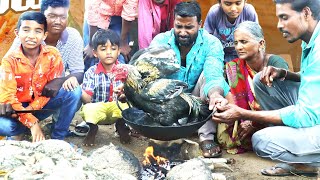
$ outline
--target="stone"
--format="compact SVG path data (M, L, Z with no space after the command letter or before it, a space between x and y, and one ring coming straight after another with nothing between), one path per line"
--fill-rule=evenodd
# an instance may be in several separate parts
M212 180L212 178L211 171L203 161L199 158L194 158L172 168L168 173L166 177L167 180L187 180L185 179L192 180L200 180L198 179L205 180Z
M96 150L90 155L89 159L90 163L89 166L93 169L97 171L114 170L120 172L122 173L120 174L130 174L137 178L139 177L142 168L138 159L130 152L120 147L116 146L111 143L110 144L102 147Z

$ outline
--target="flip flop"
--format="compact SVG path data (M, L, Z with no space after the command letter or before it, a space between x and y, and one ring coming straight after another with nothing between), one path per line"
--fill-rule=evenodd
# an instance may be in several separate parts
M203 157L208 158L216 158L221 156L222 154L222 152L221 147L219 152L214 152L213 149L215 149L220 146L212 140L206 140L201 142L200 141L200 145L203 155Z
M290 164L284 163L279 163L274 166L266 169L262 169L261 172L262 175L269 176L301 176L314 177L318 175L318 172L316 171L302 171L298 170L294 167L289 165ZM271 171L275 171L276 169L280 169L285 170L285 172L279 173L276 172L272 173L268 172L268 170Z
M80 124L76 125L75 130L73 132L75 135L80 136L87 136L88 133L90 129L89 125L87 125L85 121L81 122Z

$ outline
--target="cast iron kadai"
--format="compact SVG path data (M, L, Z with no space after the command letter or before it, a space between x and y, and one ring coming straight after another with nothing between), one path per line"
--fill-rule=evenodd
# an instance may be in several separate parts
M158 140L164 140L162 141L173 140L188 137L198 130L202 125L206 123L207 119L208 121L212 115L216 112L216 108L214 108L213 112L206 118L198 122L191 123L185 124L187 125L171 126L155 126L144 124L142 123L147 121L151 118L148 114L143 111L131 106L128 102L129 108L122 110L120 106L118 105L118 101L116 101L119 108L122 112L122 116L125 122L131 127L139 133L146 137Z

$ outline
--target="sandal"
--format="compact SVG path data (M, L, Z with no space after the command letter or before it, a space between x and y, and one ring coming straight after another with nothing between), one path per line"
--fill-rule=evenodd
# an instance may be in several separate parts
M318 175L318 172L316 171L302 171L297 169L289 164L285 163L279 163L272 167L264 169L261 170L261 174L267 176L303 176L314 177Z
M208 158L213 158L220 157L222 154L221 147L220 149L219 145L212 140L206 140L201 142L200 141L200 145L203 155L203 157ZM219 151L217 152L214 151L218 148L219 148Z
M80 124L76 125L75 130L73 132L75 135L80 136L87 136L88 133L90 129L89 125L87 125L85 121L81 122Z

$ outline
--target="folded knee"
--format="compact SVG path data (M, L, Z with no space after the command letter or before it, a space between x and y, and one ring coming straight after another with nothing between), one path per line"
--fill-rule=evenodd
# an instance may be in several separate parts
M259 156L266 156L264 155L268 154L268 145L270 140L261 131L257 131L259 132L254 133L252 137L252 143L253 151Z
M261 72L260 72L256 74L253 79L253 83L255 87L257 87L263 85L260 80L261 74Z

